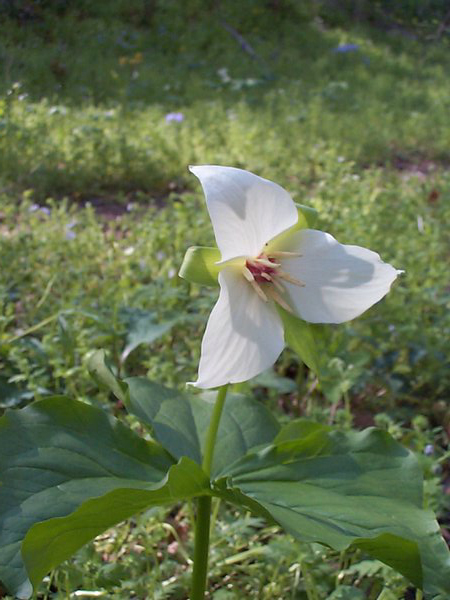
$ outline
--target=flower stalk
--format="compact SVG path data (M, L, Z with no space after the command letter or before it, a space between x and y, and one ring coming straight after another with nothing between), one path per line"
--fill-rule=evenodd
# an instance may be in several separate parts
M211 496L202 496L197 499L197 512L194 547L194 562L190 600L204 600L207 578L211 508ZM210 477L214 455L214 451L217 434L223 409L225 403L228 385L224 385L219 389L210 422L206 438L202 467L206 474Z

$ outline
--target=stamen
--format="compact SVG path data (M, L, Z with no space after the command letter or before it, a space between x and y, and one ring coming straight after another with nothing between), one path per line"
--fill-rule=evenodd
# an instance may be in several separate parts
M253 288L261 299L266 302L268 302L268 298L259 285L256 281L251 281L250 283Z
M255 259L254 258L254 262L273 269L277 268L281 266L279 263L271 262L270 260L263 258L259 258L259 257Z
M272 251L271 253L270 251L270 256L277 258L277 257L282 258L292 258L301 257L302 255L301 253L286 251Z
M306 284L278 268L282 265L274 261L276 256L287 258L291 258L301 256L300 253L279 251L270 254L270 259L264 253L258 257L247 260L245 266L242 267L242 273L245 279L250 283L254 290L263 301L268 302L268 296L286 310L292 313L292 310L282 296L286 291L284 285L280 280L284 280L292 284L303 287Z
M274 284L274 285L279 291L284 292L285 292L285 290L281 283L277 281L276 277L272 276L267 273L261 273L261 276L269 282Z
M274 277L272 280L272 282L274 285L279 291L284 293L285 291L285 289L281 283Z
M277 276L278 277L293 284L301 287L305 287L305 283L300 280L293 277L289 274L283 271L279 270L278 270L276 274Z
M244 266L242 270L242 272L247 281L251 282L255 281L255 279L253 275L249 269L245 266Z
M271 298L287 311L292 314L294 314L291 308L283 298L272 288L268 288L267 292Z

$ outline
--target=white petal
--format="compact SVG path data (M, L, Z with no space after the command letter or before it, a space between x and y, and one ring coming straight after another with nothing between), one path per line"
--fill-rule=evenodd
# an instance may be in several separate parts
M242 256L256 256L262 251L264 244L295 224L298 219L298 212L289 194L277 184L246 171L230 167L212 166L196 166L190 168L191 172L199 178L203 188L217 243L222 255L222 262Z
M377 253L361 247L350 245L342 245L329 234L324 232L306 229L294 233L289 239L287 250L298 252L301 256L295 259L285 259L281 262L283 270L304 283L304 288L286 282L292 304L300 317L312 323L341 323L357 317L386 295L391 285L400 272L389 264L383 262Z
M284 347L284 341L282 323L272 303L267 303L260 299L249 283L245 280L240 271L232 267L226 267L219 273L220 293L219 298L210 315L202 342L201 357L199 366L198 381L193 384L202 388L213 388L229 383L236 383L248 380L273 365Z

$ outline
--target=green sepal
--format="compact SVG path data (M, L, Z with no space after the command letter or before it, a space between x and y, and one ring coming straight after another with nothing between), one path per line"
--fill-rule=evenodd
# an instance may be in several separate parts
M318 375L320 374L319 361L319 355L317 349L312 325L290 313L277 304L276 307L282 320L284 331L285 342L299 357L308 367Z
M299 204L295 203L298 213L298 220L292 227L282 232L270 241L267 247L269 255L271 250L281 250L286 249L284 245L289 239L292 234L302 229L311 228L315 226L318 217L318 213L315 209Z
M218 285L218 276L220 269L216 263L222 258L220 252L217 248L211 247L192 246L187 250L179 272L179 276L192 283L210 286L214 286Z
M297 203L294 203L298 211L298 221L296 225L289 230L296 230L304 228L313 228L317 222L318 216L318 211L314 208Z

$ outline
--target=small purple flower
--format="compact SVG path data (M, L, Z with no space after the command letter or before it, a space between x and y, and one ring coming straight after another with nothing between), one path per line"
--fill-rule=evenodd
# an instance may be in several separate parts
M50 215L51 212L49 208L44 206L41 206L37 204L32 204L29 208L29 212L41 212L46 215Z
M183 113L179 112L172 112L167 114L166 114L165 118L166 122L170 122L174 121L177 122L181 122L185 119Z
M76 238L76 234L73 230L77 223L76 221L70 221L65 227L65 238L68 240L72 240Z
M424 449L424 453L426 456L430 456L433 455L434 451L434 446L431 444L427 444Z
M354 44L348 43L350 44L343 44L333 48L332 52L335 53L349 53L354 52L359 50L359 46L358 44Z

